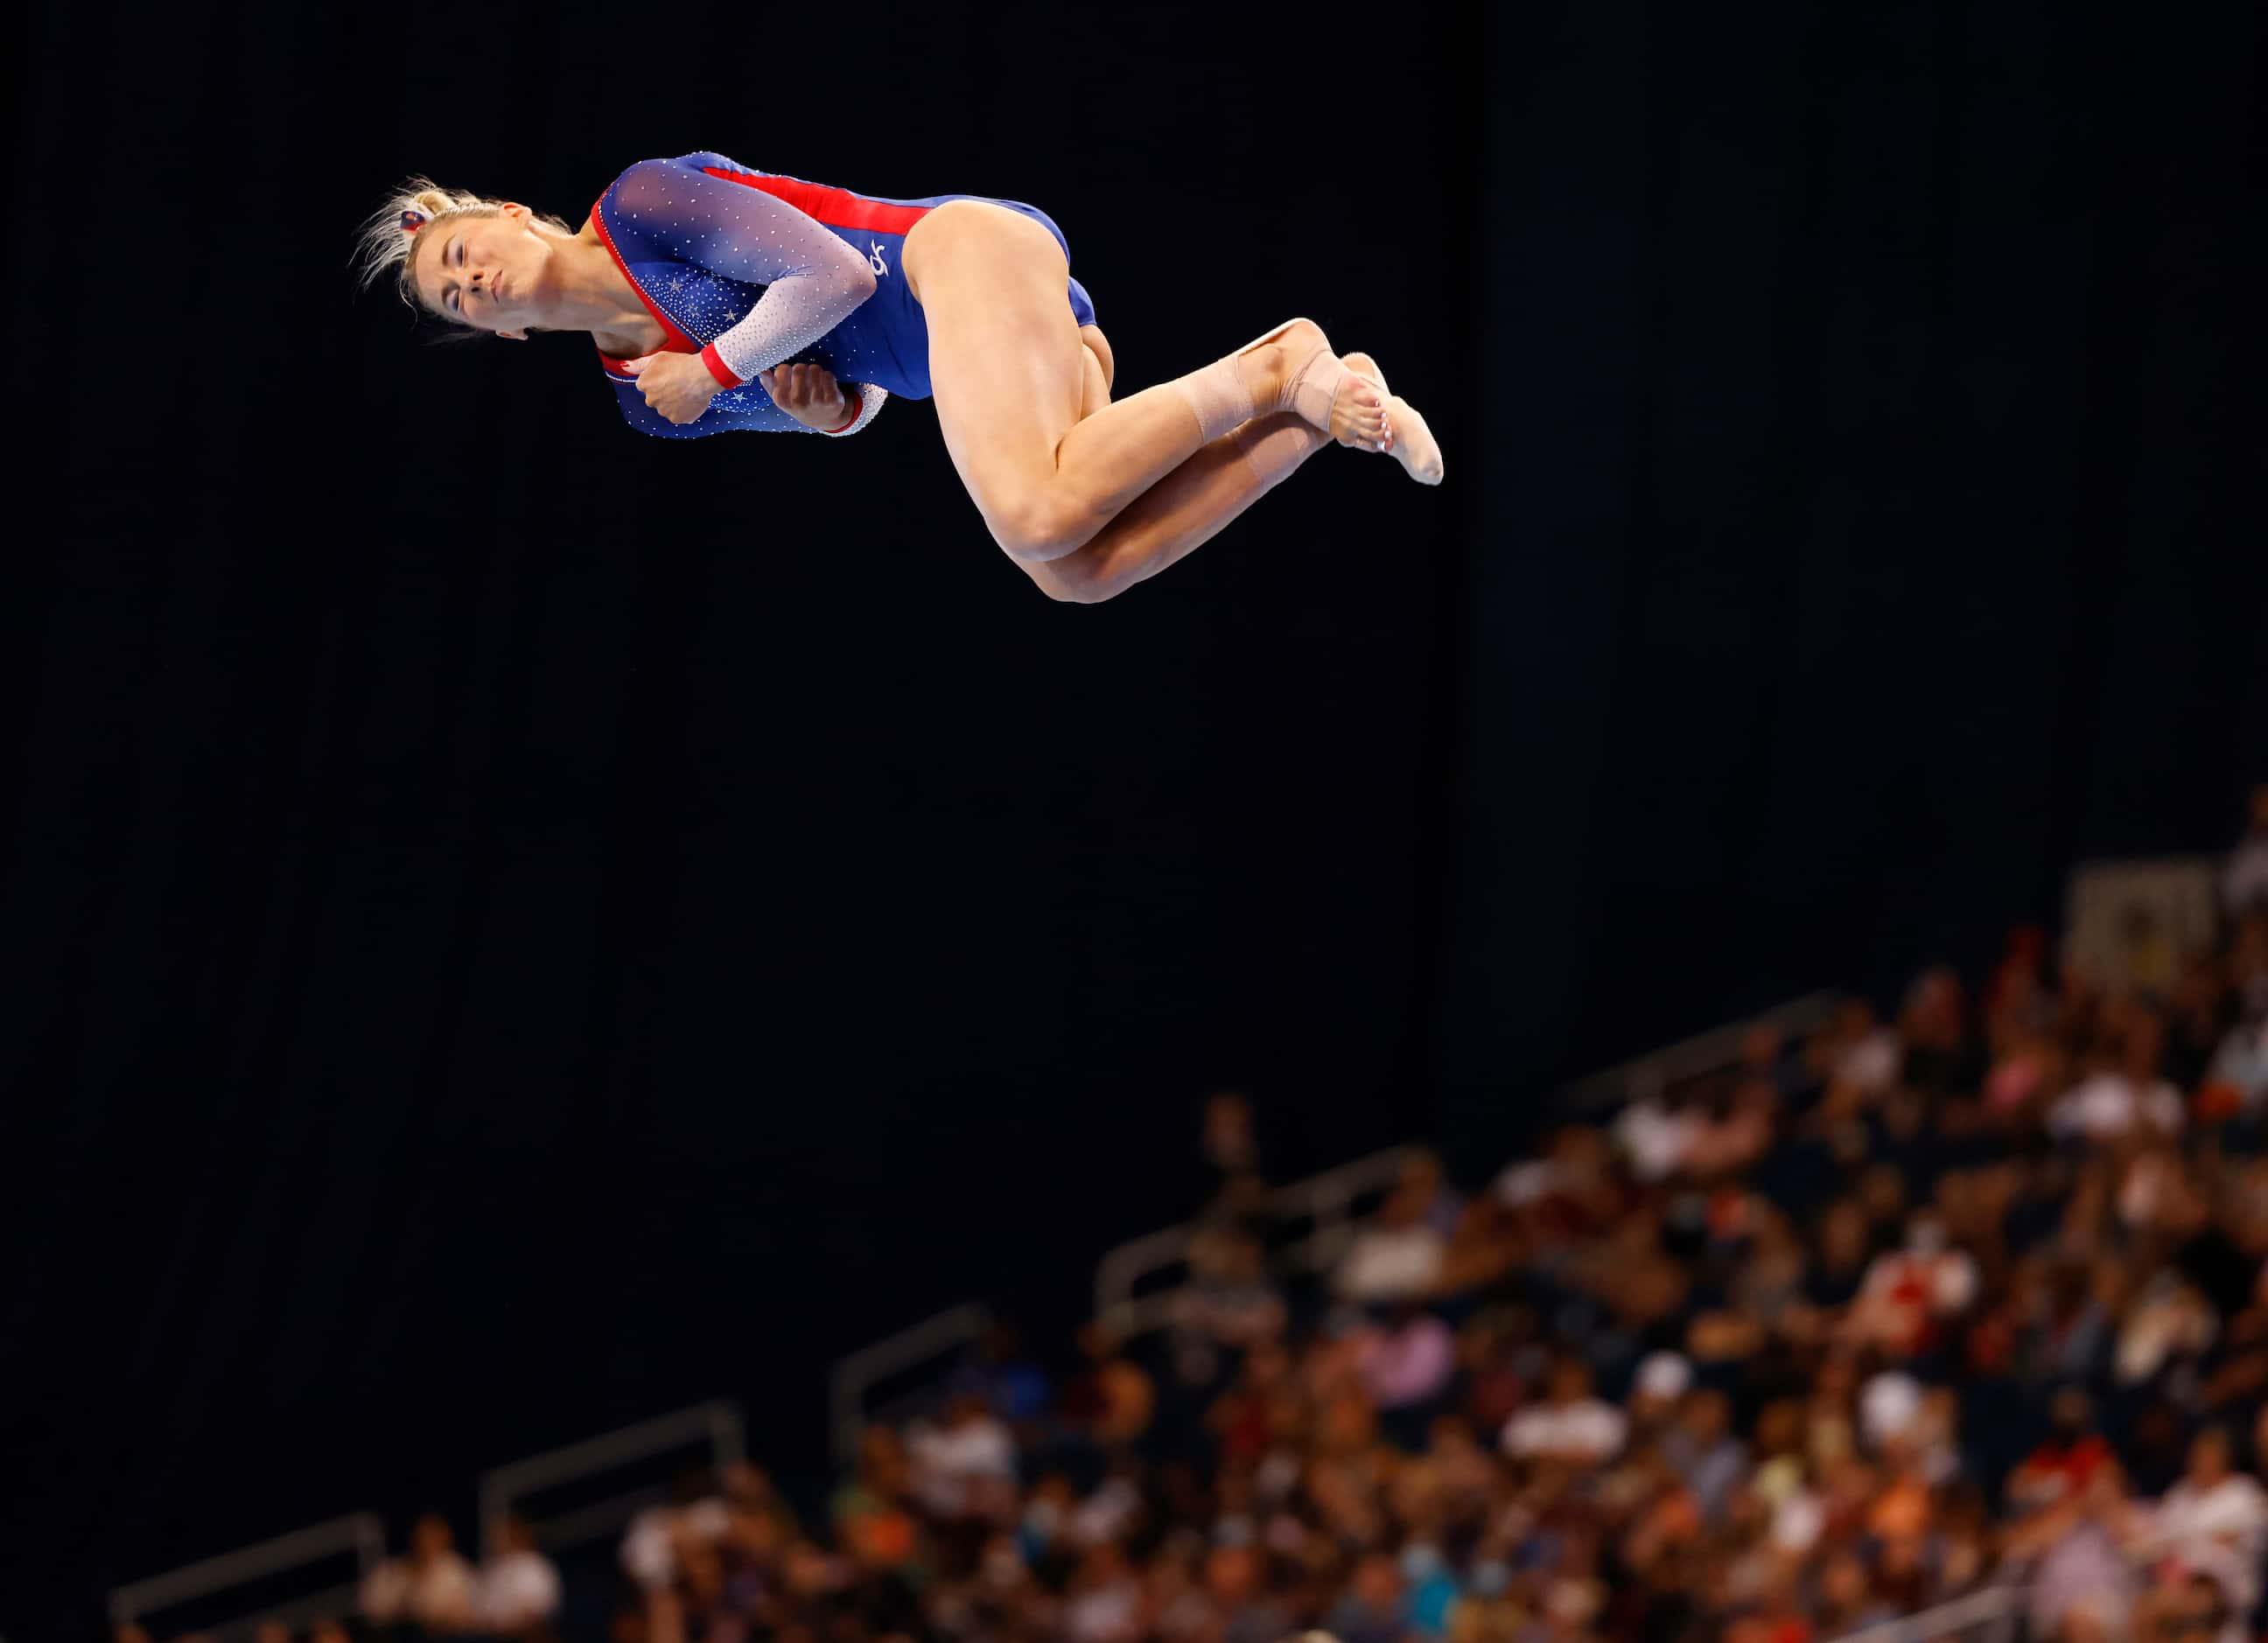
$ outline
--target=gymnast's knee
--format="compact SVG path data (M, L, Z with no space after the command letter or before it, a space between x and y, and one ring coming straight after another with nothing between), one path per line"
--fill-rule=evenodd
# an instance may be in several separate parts
M1094 519L1088 507L1064 494L1063 488L1039 485L1018 497L985 510L986 523L998 545L1012 558L1026 564L1054 562L1071 555L1094 537L1101 521Z
M1048 599L1060 603L1098 604L1116 596L1126 586L1096 571L1090 556L1075 554L1050 562L1023 562L1022 567Z

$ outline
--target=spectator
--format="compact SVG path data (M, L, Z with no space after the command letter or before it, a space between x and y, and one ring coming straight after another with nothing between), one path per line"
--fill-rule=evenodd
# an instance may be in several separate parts
M928 1510L945 1519L995 1518L1012 1510L1017 1455L1010 1432L978 1396L963 1393L951 1397L940 1421L918 1423L910 1431L908 1447L913 1492Z
M1247 1098L1235 1092L1220 1092L1211 1098L1204 1108L1200 1146L1212 1180L1198 1220L1204 1225L1236 1227L1264 1238L1273 1217L1256 1135L1252 1109Z
M1358 1337L1355 1368L1373 1402L1382 1411L1403 1411L1432 1404L1447 1391L1455 1370L1455 1337L1439 1315L1406 1301L1393 1308L1382 1323L1364 1329Z
M1627 1435L1628 1421L1622 1412L1593 1395L1591 1372L1580 1359L1565 1355L1553 1365L1546 1399L1514 1416L1503 1433L1501 1442L1506 1454L1519 1459L1544 1458L1575 1466L1595 1465L1618 1454Z
M1279 1334L1288 1316L1281 1293L1266 1276L1263 1249L1258 1240L1240 1230L1208 1228L1194 1236L1189 1251L1189 1282L1174 1299L1172 1323L1181 1348L1212 1353L1221 1349L1241 1351Z
M1463 1214L1464 1200L1450 1183L1440 1155L1428 1148L1413 1148L1401 1167L1396 1186L1423 1205L1421 1219L1446 1241L1453 1236Z
M1649 1183L1665 1181L1685 1168L1705 1126L1702 1115L1690 1106L1670 1104L1663 1096L1652 1095L1632 1103L1615 1121L1611 1131L1638 1180Z
M2185 1118L2180 1092L2154 1072L2160 1039L2154 1025L2138 1028L2125 1050L2106 1050L2097 1056L2088 1076L2051 1105L2049 1114L2049 1130L2059 1138L2083 1137L2091 1143L2106 1144L2139 1137L2177 1137Z
M2250 826L2231 852L2222 880L2222 903L2225 912L2232 921L2268 908L2268 782L2254 785L2250 798Z
M2137 1595L2138 1582L2119 1545L2125 1517L2122 1483L2115 1465L2097 1470L2080 1495L2045 1510L2010 1532L2005 1551L2013 1558L2035 1561L2027 1606L2032 1635L2040 1637L2106 1639L2116 1637Z
M632 1519L619 1551L622 1566L640 1588L649 1592L667 1588L677 1578L688 1549L708 1546L725 1533L730 1521L727 1505L712 1492L711 1477L699 1470L682 1472L672 1481L670 1504L645 1508Z
M1205 1566L1205 1586L1218 1615L1220 1643L1280 1643L1295 1623L1289 1605L1269 1591L1263 1579L1266 1573L1262 1552L1249 1544L1230 1544L1213 1551Z
M2208 1089L2225 1093L2223 1107L2257 1117L2268 1105L2268 1012L2260 1013L2231 1027L2218 1047L2207 1075Z
M2110 1445L2095 1431L2092 1403L2082 1387L2066 1385L2058 1389L2050 1404L2050 1434L2029 1454L2012 1475L2007 1491L2012 1506L2028 1513L2059 1506L2082 1497L2096 1472L2111 1462Z
M2147 1540L2191 1569L2207 1569L2220 1562L2235 1571L2230 1596L2238 1612L2249 1611L2261 1598L2259 1574L2263 1555L2268 1553L2268 1494L2253 1477L2233 1470L2233 1445L2226 1431L2209 1427L2192 1440L2187 1470L2181 1482L2165 1494L2147 1518Z
M418 1518L412 1529L410 1550L405 1557L381 1561L364 1580L358 1602L363 1617L381 1628L413 1627L429 1637L460 1636L475 1631L479 1624L477 1580L472 1567L453 1548L453 1531L444 1516L430 1512Z
M1721 1389L1704 1387L1690 1391L1683 1401L1677 1424L1664 1438L1664 1454L1711 1523L1722 1523L1748 1469L1746 1448L1731 1431L1731 1402Z
M862 1567L877 1571L896 1571L908 1566L917 1556L920 1536L918 1522L909 1505L911 1488L903 1446L894 1428L875 1425L861 1433L858 1472L835 1492L828 1509L839 1545Z
M1849 1332L1856 1341L1907 1357L1930 1349L1942 1340L1946 1324L1969 1307L1977 1293L1978 1275L1975 1260L1965 1252L1948 1247L1943 1217L1933 1210L1918 1211L1909 1219L1905 1246L1875 1258L1850 1310Z
M1402 1643L1412 1634L1404 1603L1404 1585L1402 1573L1394 1558L1381 1552L1372 1552L1359 1559L1350 1587L1331 1610L1325 1628L1342 1643Z
M1828 1083L1844 1085L1867 1097L1880 1096L1898 1082L1903 1068L1904 1046L1896 1031L1881 1022L1873 1006L1863 999L1852 998L1839 1006L1835 1020L1824 1037L1816 1060Z
M1064 1632L1071 1643L1134 1643L1143 1633L1145 1615L1144 1590L1116 1544L1106 1540L1092 1545L1086 1551L1073 1579L1069 1599L1064 1607Z
M1873 1625L2002 1579L2020 1582L2038 1638L2236 1637L2261 1601L2268 1496L2205 1420L2243 1420L2268 1452L2268 918L2253 917L2185 965L2162 996L2113 997L2048 967L2044 938L2017 932L1972 1024L1959 977L1940 967L1906 989L1894 1028L1853 1006L1793 1056L1776 1034L1753 1033L1736 1065L1611 1124L1567 1124L1461 1205L1438 1159L1418 1155L1314 1294L1270 1277L1242 1211L1207 1218L1167 1328L1182 1370L1155 1383L1124 1342L1085 1331L1086 1368L1061 1388L1006 1350L932 1422L871 1430L820 1539L807 1538L758 1474L736 1472L637 1521L622 1553L643 1593L617 1614L616 1643L1268 1643L1328 1625L1347 1643L1586 1643L1609 1637L1783 1642ZM1208 1153L1227 1183L1257 1183L1248 1108L1229 1098L1207 1117Z
M1659 1350L1641 1360L1632 1379L1627 1410L1633 1428L1650 1434L1667 1426L1692 1385L1692 1365L1680 1353Z
M1404 1182L1390 1194L1373 1225L1357 1234L1337 1271L1336 1286L1343 1296L1360 1303L1422 1300L1432 1293L1440 1278L1447 1242L1429 1219L1433 1199L1423 1188Z
M561 1605L561 1585L556 1566L537 1550L530 1527L519 1517L507 1515L496 1525L492 1551L480 1572L478 1593L475 1605L482 1630L502 1638L534 1639L545 1636Z

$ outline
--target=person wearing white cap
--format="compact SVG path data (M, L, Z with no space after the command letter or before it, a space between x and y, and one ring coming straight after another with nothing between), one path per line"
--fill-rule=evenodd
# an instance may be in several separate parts
M1693 1384L1692 1367L1682 1354L1668 1351L1658 1351L1647 1355L1638 1366L1625 1404L1633 1426L1641 1432L1658 1431L1675 1418L1680 1402Z

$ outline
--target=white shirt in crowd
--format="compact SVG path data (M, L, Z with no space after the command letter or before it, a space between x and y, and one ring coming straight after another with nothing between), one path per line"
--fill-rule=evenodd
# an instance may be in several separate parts
M1545 1456L1580 1463L1593 1463L1610 1458L1621 1451L1627 1436L1627 1418L1620 1410L1595 1397L1562 1405L1539 1404L1521 1411L1506 1425L1500 1444L1508 1455L1517 1457Z
M1357 1301L1388 1301L1424 1297L1438 1281L1445 1249L1444 1241L1435 1228L1423 1223L1397 1228L1374 1227L1358 1235L1337 1271L1337 1287L1343 1295Z
M2112 1140L2132 1134L2146 1124L2169 1135L2179 1134L2185 1118L2180 1093L2171 1083L2159 1079L2144 1087L2123 1073L2107 1071L2089 1076L2061 1097L2050 1109L2047 1123L2051 1132L2060 1137L2076 1135L2095 1141Z
M518 1631L557 1614L561 1600L561 1586L556 1570L549 1560L531 1549L510 1551L490 1558L480 1572L477 1607L483 1624L490 1629L502 1632Z
M1690 1112L1673 1111L1650 1098L1630 1106L1613 1126L1616 1138L1628 1154L1633 1173L1643 1182L1658 1182L1675 1173L1684 1163L1703 1128L1698 1116Z
M1013 1440L1005 1424L985 1413L952 1426L919 1425L909 1433L908 1450L921 1498L934 1510L952 1516L967 1509L974 1485L984 1480L1012 1480L1017 1467Z
M379 1625L390 1625L408 1620L432 1631L453 1631L473 1624L477 1617L478 1585L473 1568L460 1554L452 1551L441 1552L414 1566L407 1558L390 1558L378 1565L363 1581L358 1600L364 1616Z
M618 1553L623 1568L639 1586L649 1588L668 1585L676 1577L674 1536L680 1531L711 1543L720 1539L730 1524L730 1509L723 1499L712 1497L683 1507L666 1506L650 1507L636 1514L626 1530Z
M1139 1584L1128 1578L1086 1590L1071 1598L1064 1610L1064 1631L1073 1643L1131 1643L1143 1633L1143 1592Z
M2236 1610L2248 1612L2261 1596L2260 1568L2264 1553L2268 1553L2268 1492L2250 1474L2233 1473L2204 1488L2184 1479L2161 1499L2149 1521L2153 1540L2184 1560L2202 1565L2213 1559L2208 1548L2217 1544L2235 1555L2221 1560L2238 1572L2240 1588L2233 1594Z

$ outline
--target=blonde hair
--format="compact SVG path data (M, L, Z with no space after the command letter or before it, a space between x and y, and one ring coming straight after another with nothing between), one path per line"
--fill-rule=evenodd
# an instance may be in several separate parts
M358 234L356 261L358 285L365 291L390 271L394 275L397 293L408 306L422 311L412 271L414 253L419 239L438 224L468 217L492 217L500 214L507 202L446 189L421 175L406 180L366 220ZM535 219L565 234L574 232L567 224L554 216L540 215ZM424 219L414 232L405 227L405 217L412 212Z

